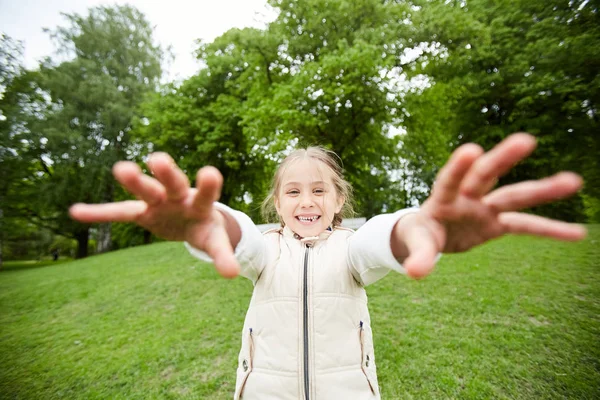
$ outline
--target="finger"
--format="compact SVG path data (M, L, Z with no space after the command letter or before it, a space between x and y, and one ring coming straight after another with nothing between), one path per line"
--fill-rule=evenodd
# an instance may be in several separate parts
M115 164L113 168L113 174L125 189L137 197L150 205L154 205L160 203L165 199L166 195L164 186L155 179L144 174L139 166L132 162L123 161Z
M131 222L136 220L140 215L146 211L148 205L142 201L129 200L131 201L116 202L101 204L88 204L78 203L70 207L69 212L71 217L81 222L90 223L96 222L100 223L105 222Z
M180 200L186 197L190 186L189 181L184 172L180 169L169 155L165 153L158 152L151 155L147 163L153 174L165 187L167 196L171 200Z
M239 264L234 254L229 238L225 229L221 227L217 227L208 238L205 248L207 253L213 260L216 269L219 274L226 278L233 278L239 274L240 268Z
M475 160L483 154L483 150L480 146L470 143L459 147L452 155L449 160L440 171L434 185L432 193L432 198L443 203L448 203L454 200L459 190L462 181L465 175Z
M223 178L220 172L214 167L207 166L199 170L197 174L197 186L198 190L194 196L192 204L193 210L198 213L198 217L206 216L211 212L214 202L220 198L221 190L223 182Z
M566 198L574 194L582 187L583 183L582 179L577 174L566 172L562 172L551 177L534 181L527 181L502 187L490 193L483 198L483 202L488 205L501 212L506 211L515 211Z
M403 265L408 275L416 280L424 277L431 273L434 268L439 249L435 238L431 232L424 227L412 228L410 233L405 236L405 244L410 255L404 260Z
M581 225L563 222L525 213L509 212L499 214L498 219L508 233L517 234L526 234L547 237L565 241L576 241L585 238L587 232L585 228Z
M497 178L507 173L514 165L528 156L532 153L536 146L536 142L534 137L528 134L521 133L511 135L482 156L473 164L466 176L461 186L461 192L466 195L471 197L478 198L486 194L494 187L497 182Z

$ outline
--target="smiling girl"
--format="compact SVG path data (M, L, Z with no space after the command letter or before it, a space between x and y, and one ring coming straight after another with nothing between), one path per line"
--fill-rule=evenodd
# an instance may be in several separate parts
M419 279L431 272L440 253L464 251L506 233L531 234L563 240L580 240L586 235L583 227L516 211L573 195L583 183L577 175L565 172L537 181L522 182L492 190L498 179L535 149L535 138L526 134L514 134L486 154L479 146L468 144L457 149L439 174L431 195L419 209L402 210L373 218L355 232L340 226L343 217L351 211L351 187L344 179L335 155L321 148L311 148L295 151L282 162L275 175L272 189L263 206L266 214L278 216L281 227L261 234L248 216L217 202L223 179L216 169L207 166L198 172L197 188L191 188L185 175L167 154L156 153L147 161L156 178L145 176L136 164L124 161L115 165L114 174L121 184L140 200L96 205L76 204L71 209L71 216L83 222L132 221L167 239L185 241L190 252L200 259L213 262L220 274L229 278L239 274L254 282L254 290L243 328L241 350L239 354L235 399L379 399L379 391L370 320L364 288L393 270Z

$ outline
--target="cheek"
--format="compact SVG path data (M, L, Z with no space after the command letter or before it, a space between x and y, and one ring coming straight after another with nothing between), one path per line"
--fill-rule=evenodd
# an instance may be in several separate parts
M337 202L335 197L333 196L329 196L326 198L322 199L322 208L325 209L329 210L329 212L334 214L339 212L338 211Z
M280 215L286 214L294 211L294 202L291 198L287 198L280 202L279 201L278 211Z

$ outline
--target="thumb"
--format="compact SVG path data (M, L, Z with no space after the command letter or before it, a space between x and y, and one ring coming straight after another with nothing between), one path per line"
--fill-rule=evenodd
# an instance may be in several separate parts
M215 226L207 239L205 247L207 253L213 260L217 272L222 276L229 279L237 276L241 270L238 262L234 255L230 240L224 227L220 226Z

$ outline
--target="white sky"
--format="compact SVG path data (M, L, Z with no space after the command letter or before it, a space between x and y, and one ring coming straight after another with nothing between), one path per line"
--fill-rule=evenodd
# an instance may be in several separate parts
M195 73L199 66L192 54L197 47L194 43L196 39L211 41L232 27L264 27L266 22L275 18L275 12L267 7L266 0L172 0L165 1L151 0L108 1L104 0L0 0L0 30L12 38L24 42L25 67L36 68L38 60L53 53L55 48L48 35L41 29L67 25L60 13L75 13L86 15L88 8L100 5L129 4L139 9L155 28L153 38L165 47L171 45L176 59L168 67L168 79L183 79Z

